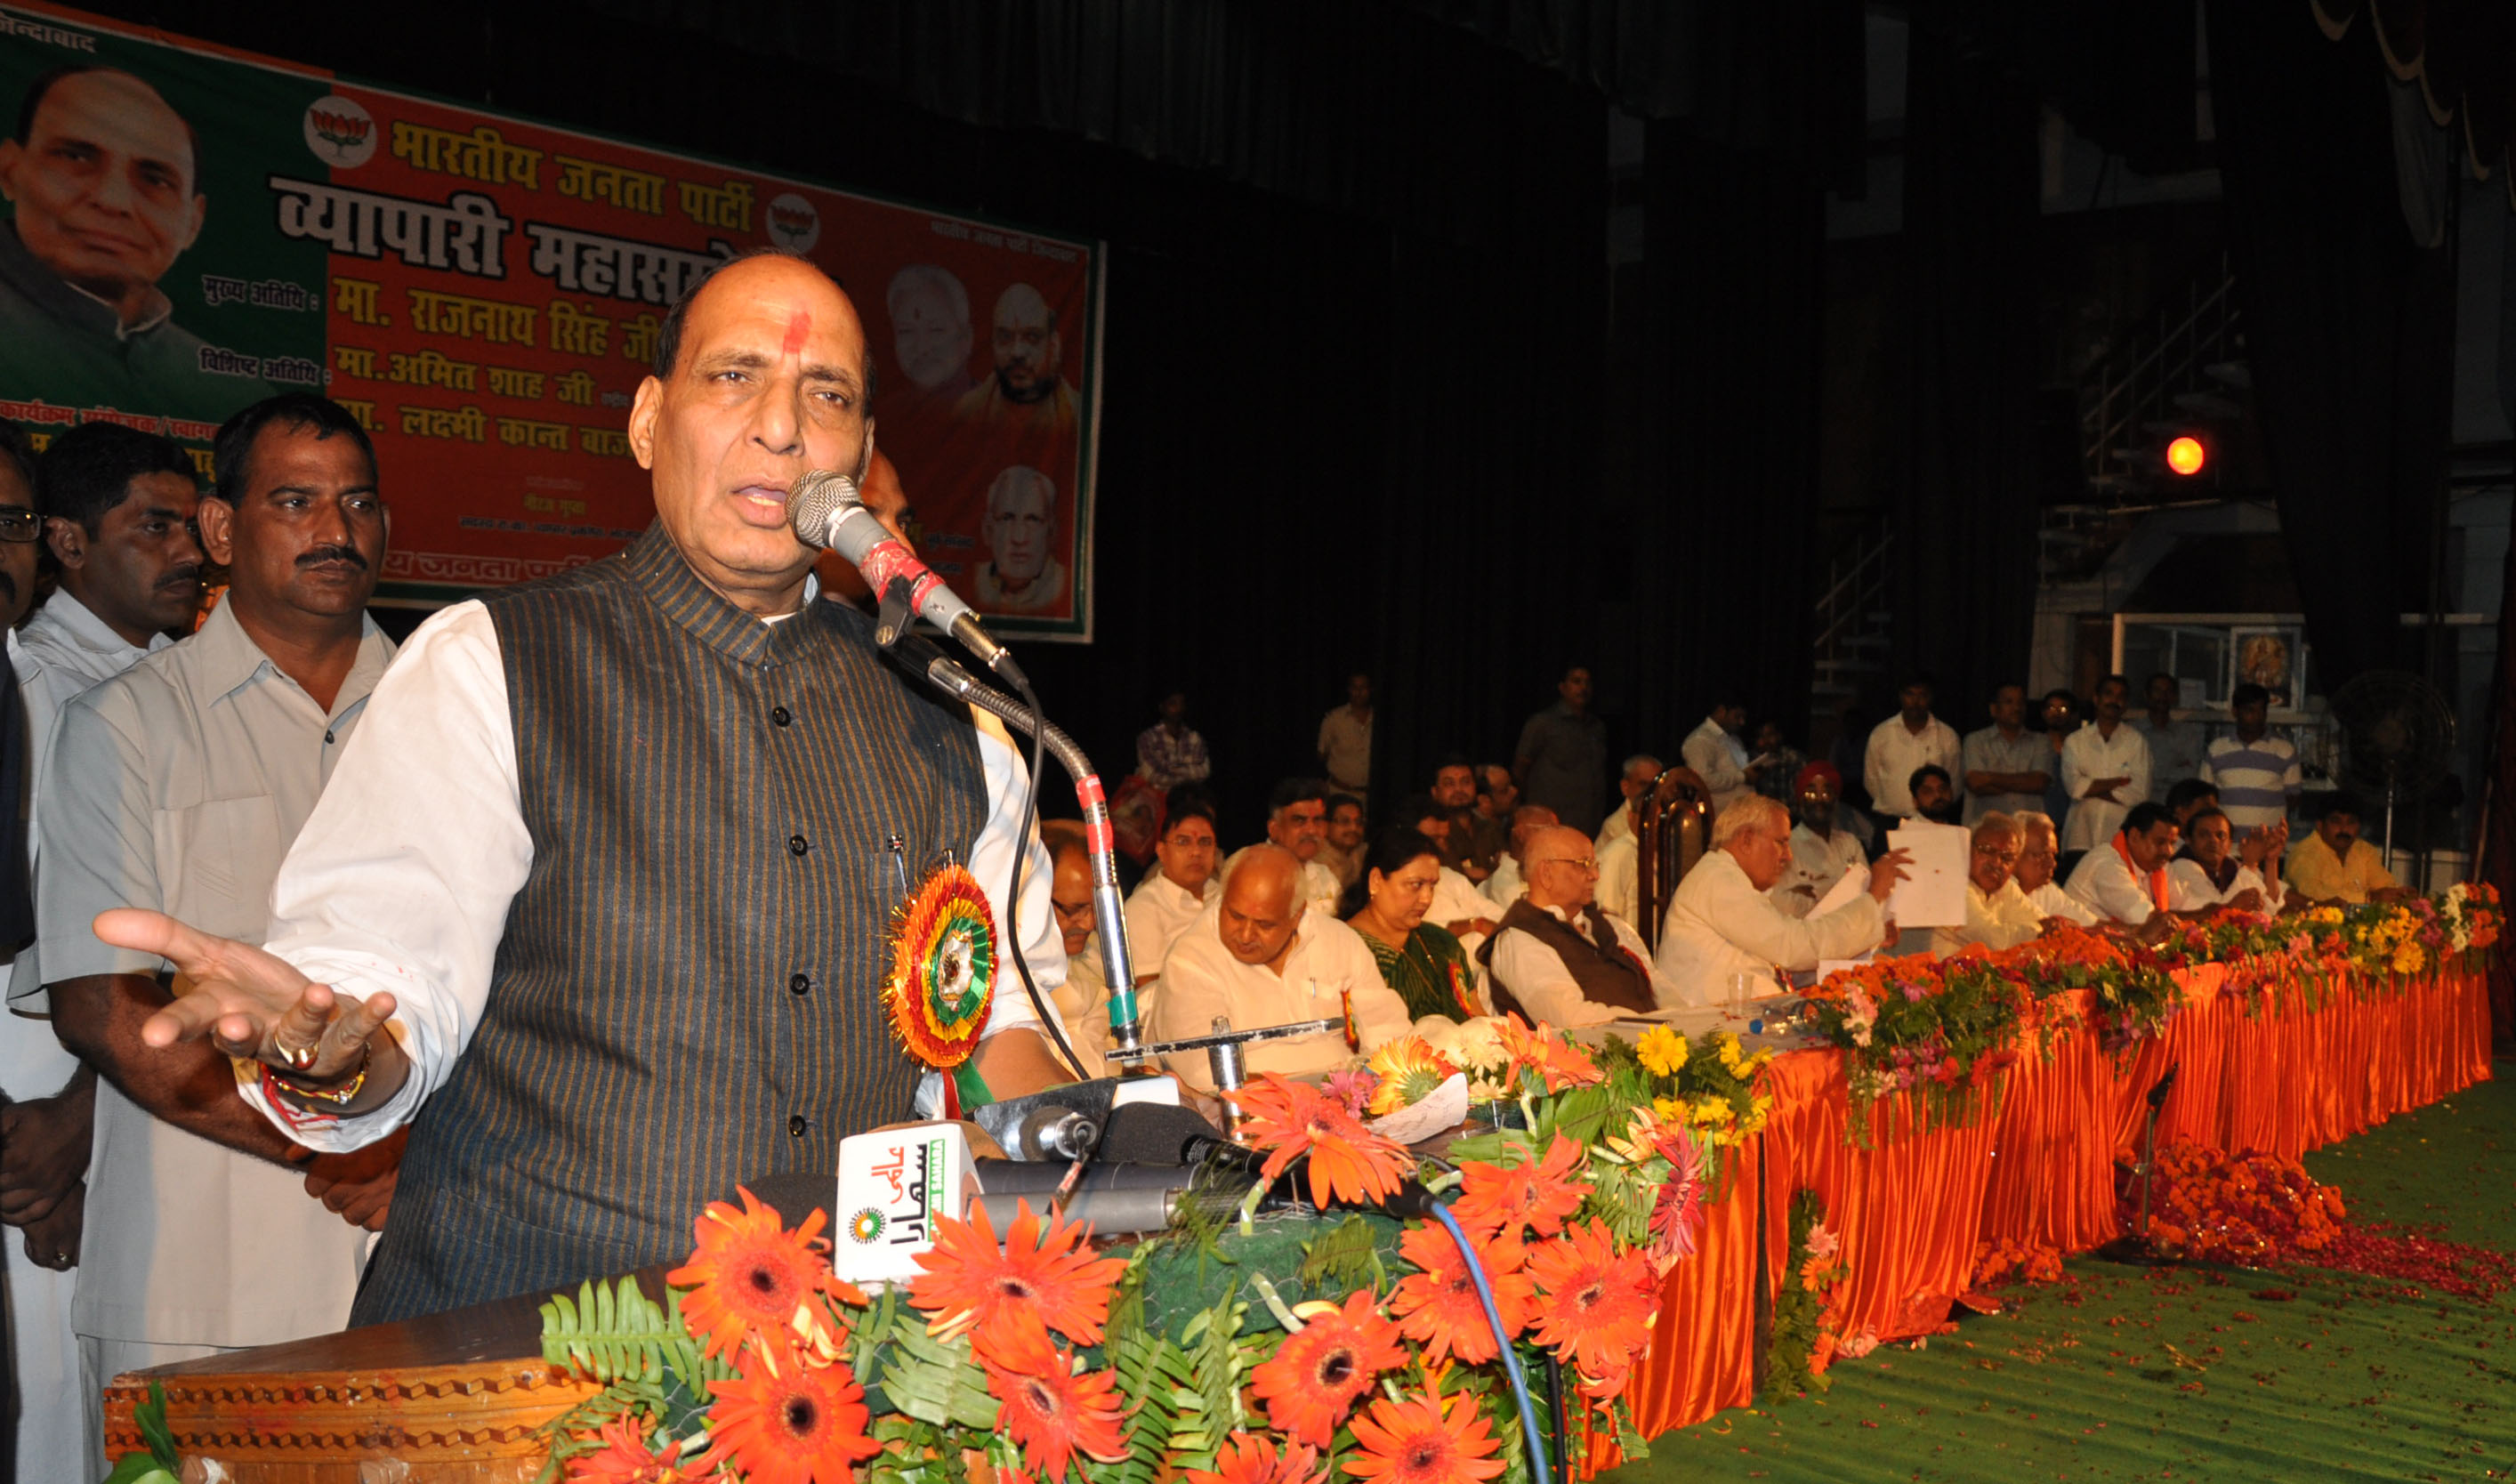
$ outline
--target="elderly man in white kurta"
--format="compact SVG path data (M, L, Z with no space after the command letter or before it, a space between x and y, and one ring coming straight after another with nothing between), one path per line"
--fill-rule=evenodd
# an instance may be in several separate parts
M2022 811L2011 816L2021 831L2020 851L2012 876L2029 903L2043 916L2090 928L2105 919L2093 909L2070 895L2054 877L2059 858L2059 833L2051 817L2039 811Z
M1976 944L1998 951L2034 939L2042 930L2043 916L2025 896L2013 875L2022 836L2012 816L1996 811L1985 815L1973 827L1970 847L1966 914L1963 925L1933 928L1931 952L1941 958Z
M1242 1053L1248 1071L1320 1076L1408 1033L1412 1023L1402 998L1387 987L1367 946L1354 930L1326 913L1306 911L1295 895L1300 863L1279 846L1252 846L1226 884L1219 903L1174 945L1163 965L1149 1039L1166 1040L1208 1035L1220 1020L1230 1029L1251 1029L1321 1019L1353 1026L1358 1044L1350 1046L1343 1029L1247 1044ZM1201 1049L1167 1058L1167 1069L1199 1093L1213 1090L1207 1056Z
M1882 906L1908 862L1902 851L1891 851L1872 866L1869 891L1832 912L1795 919L1782 912L1765 894L1781 880L1791 859L1789 816L1778 800L1750 794L1715 818L1710 848L1681 883L1669 909L1656 963L1688 1004L1710 1004L1726 998L1735 976L1747 976L1750 997L1781 993L1777 973L1812 972L1823 960L1854 957L1877 948L1887 933Z
M1558 827L1535 831L1526 847L1529 889L1506 912L1487 955L1490 996L1497 1013L1518 1013L1531 1022L1566 1028L1599 1024L1682 1004L1674 986L1651 965L1641 938L1631 924L1605 912L1593 900L1600 869L1593 845L1578 830Z

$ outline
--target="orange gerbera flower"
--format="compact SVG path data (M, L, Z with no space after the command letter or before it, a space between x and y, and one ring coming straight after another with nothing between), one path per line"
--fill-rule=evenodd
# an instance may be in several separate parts
M668 1285L692 1288L682 1307L691 1332L704 1337L706 1355L731 1354L753 1336L774 1343L784 1330L820 1328L818 1298L834 1281L819 1231L827 1217L817 1208L797 1230L785 1232L777 1212L738 1186L743 1210L722 1202L710 1203L693 1225L697 1247L689 1263L666 1274Z
M1619 1255L1605 1226L1594 1220L1531 1251L1527 1271L1547 1297L1535 1306L1534 1338L1589 1375L1604 1376L1628 1363L1632 1354L1648 1341L1656 1307L1647 1257L1641 1251Z
M1217 1468L1211 1471L1193 1469L1184 1471L1189 1484L1316 1484L1323 1477L1318 1451L1305 1444L1286 1440L1279 1449L1276 1438L1235 1431L1217 1453Z
M929 1332L949 1336L972 1330L974 1348L980 1359L1021 1337L1053 1330L1074 1342L1091 1343L1101 1340L1111 1289L1126 1263L1120 1258L1095 1258L1078 1249L1088 1233L1082 1225L1052 1217L1045 1227L1023 1200L1000 1247L983 1207L968 1222L944 1215L935 1220L935 1246L916 1259L923 1270L909 1285L910 1304L935 1315Z
M1351 1293L1342 1308L1322 1303L1302 1307L1317 1313L1301 1331L1286 1337L1274 1356L1254 1369L1250 1388L1265 1403L1271 1422L1303 1443L1326 1449L1357 1399L1369 1390L1379 1373L1404 1365L1407 1359L1396 1327L1377 1312L1370 1289Z
M1590 1191L1589 1184L1572 1176L1585 1152L1575 1141L1558 1135L1541 1161L1506 1167L1476 1162L1462 1162L1462 1193L1452 1211L1464 1226L1517 1235L1525 1226L1542 1237L1558 1233Z
M659 1453L650 1448L633 1417L621 1417L602 1424L597 1433L605 1445L598 1453L569 1461L566 1477L569 1484L681 1484L694 1476L681 1472L677 1449L668 1448Z
M1346 1471L1363 1480L1379 1479L1384 1484L1478 1484L1503 1472L1505 1464L1491 1457L1497 1447L1487 1422L1464 1394L1453 1397L1447 1411L1441 1401L1418 1397L1400 1401L1377 1400L1352 1425L1363 1453L1344 1462Z
M1586 1054L1554 1030L1534 1031L1516 1014L1511 1014L1497 1030L1498 1040L1512 1061L1512 1080L1516 1082L1522 1069L1538 1072L1546 1091L1553 1092L1572 1086L1590 1085L1604 1081L1605 1075Z
M1424 1360L1431 1365L1448 1354L1464 1365L1478 1365L1496 1359L1500 1351L1491 1327L1455 1241L1445 1228L1421 1224L1402 1234L1399 1253L1421 1271L1402 1279L1391 1294L1390 1305L1404 1335L1424 1344ZM1526 1326L1534 1293L1532 1282L1516 1270L1523 1257L1517 1243L1481 1249L1479 1258L1498 1257L1507 1251L1510 1269L1489 1260L1486 1269L1499 1318L1507 1335L1516 1337Z
M1405 1147L1366 1129L1348 1108L1314 1085L1287 1081L1277 1074L1261 1074L1237 1092L1250 1145L1271 1151L1261 1176L1272 1181L1298 1158L1309 1155L1309 1185L1314 1205L1324 1206L1333 1200L1375 1205L1397 1190L1414 1169L1414 1160Z
M1007 1437L1022 1448L1025 1463L1031 1473L1046 1481L1063 1478L1075 1452L1107 1462L1117 1462L1127 1455L1119 1427L1120 1410L1111 1371L1076 1373L1071 1354L1055 1347L1043 1333L1026 1332L998 1355L985 1359L988 1390L1000 1402L999 1421Z
M880 1453L880 1446L867 1435L868 1410L849 1368L842 1364L819 1367L806 1365L795 1354L763 1348L748 1375L713 1382L714 1400L708 1415L711 1438L752 1484L830 1484L850 1477L852 1463Z

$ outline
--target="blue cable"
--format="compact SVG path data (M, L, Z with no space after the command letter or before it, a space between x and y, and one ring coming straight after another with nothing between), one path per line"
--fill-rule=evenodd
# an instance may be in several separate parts
M1518 1405L1534 1484L1551 1484L1551 1477L1528 1383L1511 1337L1505 1331L1488 1279L1466 1236L1446 1205L1436 1200L1430 1204L1430 1211L1448 1230L1460 1251L1499 1347Z

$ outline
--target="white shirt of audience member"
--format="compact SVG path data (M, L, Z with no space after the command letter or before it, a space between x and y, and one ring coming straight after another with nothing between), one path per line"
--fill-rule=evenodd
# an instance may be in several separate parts
M2090 850L2115 836L2130 807L2148 799L2152 773L2149 746L2139 730L2122 720L2125 689L2118 678L2100 683L2096 696L2097 717L2066 740L2060 752L2064 785L2073 802L2060 838L2063 851ZM2124 780L2111 788L2111 798L2088 796L2092 785L2109 779Z
M1711 802L1715 814L1752 789L1753 784L1745 770L1750 754L1736 729L1745 723L1744 707L1718 707L1682 742L1681 754L1685 764L1700 777L1712 795Z
M1237 891L1229 881L1219 902L1174 944L1162 966L1160 988L1150 1020L1152 1039L1175 1039L1210 1034L1218 1019L1237 1030L1327 1019L1340 1029L1246 1045L1242 1055L1248 1071L1306 1077L1325 1074L1345 1064L1358 1050L1364 1055L1412 1029L1404 1000L1383 982L1376 960L1360 935L1328 913L1308 911L1290 901L1288 888L1252 881ZM1202 1050L1167 1058L1167 1069L1197 1091L1213 1089L1208 1058ZM1343 1031L1350 1010L1360 1046L1350 1048Z
M2126 850L2118 850L2113 838L2088 851L2074 871L2067 886L2068 893L2109 919L2131 925L2144 924L2160 908L2151 886L2150 872L2164 867L2173 848L2175 830L2171 820L2161 819L2138 835L2125 830L2118 835Z
M1932 692L1927 684L1909 683L1900 693L1900 712L1877 725L1870 734L1865 751L1864 780L1876 813L1908 818L1915 812L1909 789L1910 776L1925 764L1938 765L1954 781L1962 778L1962 742L1955 731L1931 713Z

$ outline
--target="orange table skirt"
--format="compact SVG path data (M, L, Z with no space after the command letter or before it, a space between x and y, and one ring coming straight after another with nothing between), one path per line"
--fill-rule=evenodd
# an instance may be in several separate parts
M1802 1187L1819 1190L1852 1269L1838 1295L1843 1332L1892 1338L1936 1329L1970 1276L1976 1242L2009 1240L2080 1252L2114 1237L2114 1153L2138 1139L2148 1092L2171 1064L2177 1077L2160 1113L2159 1140L2295 1157L2490 1078L2487 973L2458 966L2406 978L2346 975L2320 985L2284 985L2251 1000L2216 994L2217 973L2194 975L2187 1004L2160 1035L2118 1053L2082 1027L2043 1060L2029 1052L1966 1125L1925 1131L1910 1093L1885 1099L1868 1111L1868 1149L1847 1143L1848 1090L1841 1057L1831 1049L1791 1052L1768 1069L1776 1108L1765 1131L1741 1150L1725 1200L1710 1208L1698 1254L1669 1273L1650 1353L1627 1392L1638 1430L1649 1437L1749 1402L1756 1391L1755 1324L1772 1302L1786 1254L1788 1198ZM2048 1000L2048 1009L2083 1014L2085 996ZM1757 1207L1763 1207L1763 1274L1757 1272Z

